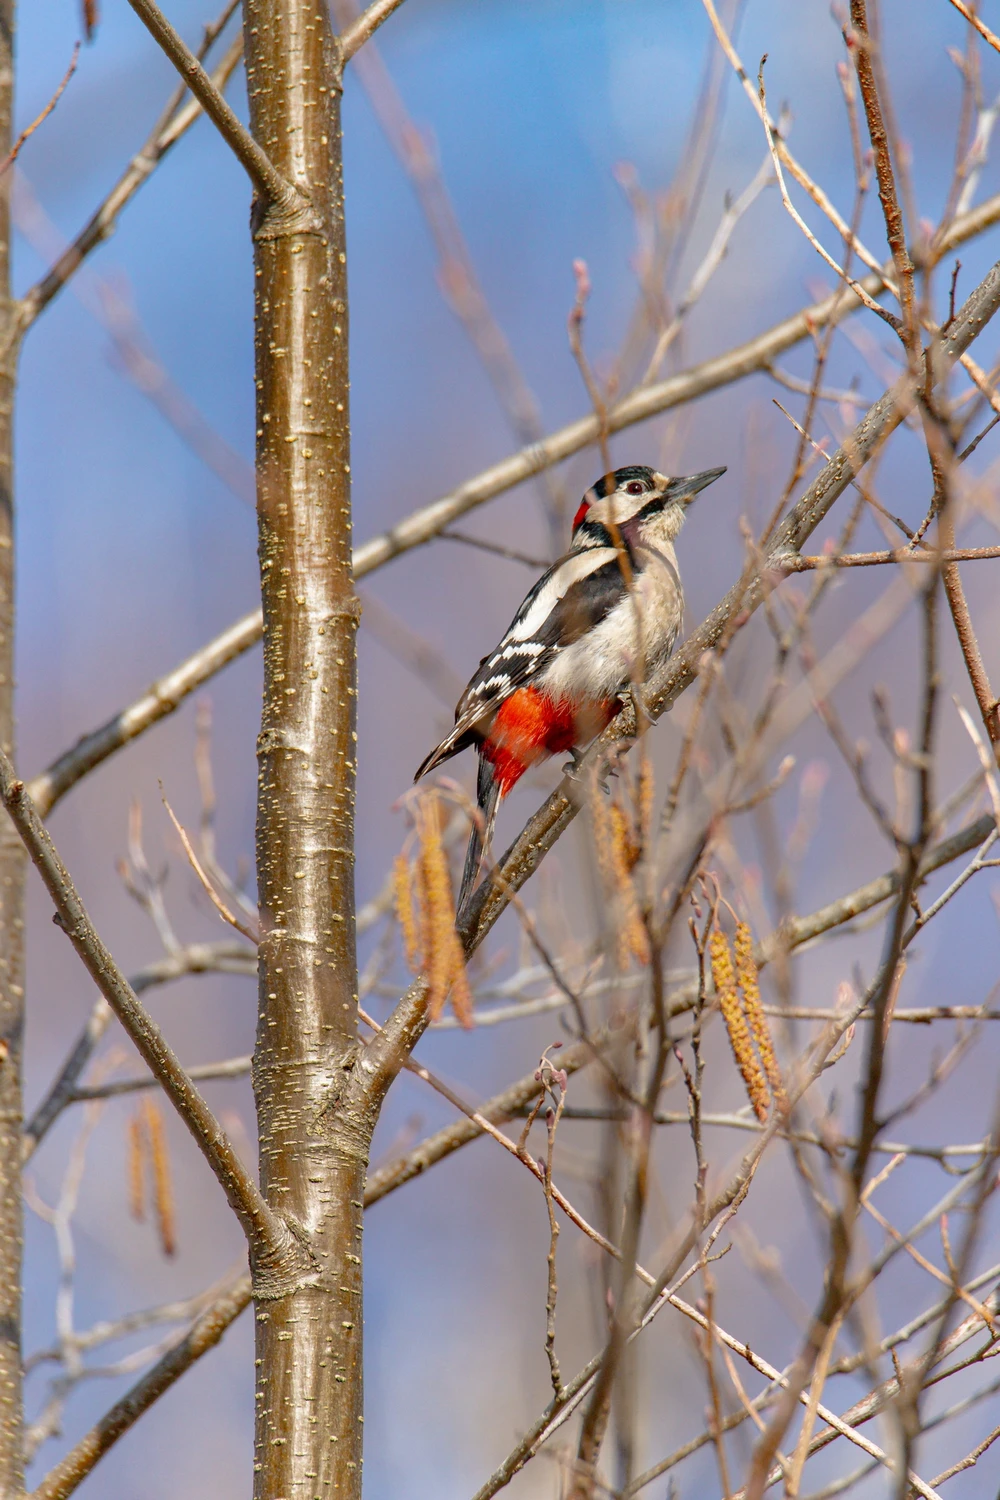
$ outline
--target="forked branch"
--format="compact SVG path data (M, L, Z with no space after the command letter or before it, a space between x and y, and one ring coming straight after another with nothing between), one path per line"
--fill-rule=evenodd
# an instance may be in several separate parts
M373 0L366 10L345 28L340 37L340 43L344 62L349 61L361 47L403 2L403 0Z
M189 49L153 0L129 0L132 7L171 62L246 171L255 187L267 202L285 213L297 212L305 217L306 204L297 189L279 173L267 155L240 120L193 53Z

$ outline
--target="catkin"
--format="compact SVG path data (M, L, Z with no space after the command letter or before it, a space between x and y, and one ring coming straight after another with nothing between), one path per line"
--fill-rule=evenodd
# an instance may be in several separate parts
M396 915L402 937L407 965L413 973L419 972L423 964L424 930L424 917L419 864L412 864L402 852L396 858L393 865L393 890Z
M153 1201L163 1254L171 1258L176 1252L176 1223L171 1169L165 1131L160 1110L151 1098L145 1099L145 1121L152 1165Z
M447 984L451 962L449 935L453 922L449 869L441 838L438 799L432 794L418 804L418 823L423 881L426 898L427 934L425 961L430 994L429 1009L432 1020L441 1013L447 994Z
M709 951L713 978L734 1057L744 1082L750 1102L759 1120L765 1121L768 1113L768 1090L764 1075L754 1049L750 1031L741 1004L728 937L717 927L709 937Z
M472 997L466 972L464 954L455 926L455 909L448 861L441 834L441 812L439 799L433 793L417 803L416 823L420 844L420 869L425 918L424 965L429 988L428 1009L431 1019L439 1016L450 993L455 1015L464 1027L472 1024Z
M142 1113L138 1111L129 1117L127 1129L127 1161L130 1216L137 1222L145 1222L145 1167L146 1145L145 1129Z
M745 1014L770 1087L771 1097L779 1108L788 1107L780 1070L761 1002L757 966L753 953L752 935L748 923L737 922L734 945L737 975L742 992Z
M606 893L612 903L616 963L620 969L626 969L633 957L643 964L648 964L650 956L647 930L643 923L636 889L631 873L639 852L634 841L629 816L616 800L609 804L596 787L592 801L595 846L598 866Z
M649 755L640 750L636 797L638 828L637 843L640 851L648 838L651 827L654 801L654 778Z
M612 890L615 884L616 874L613 861L613 831L611 810L608 801L594 781L590 798L595 854L599 872L606 890Z
M631 818L625 808L616 801L610 807L613 848L613 857L616 868L631 872L638 860L642 848L634 830Z

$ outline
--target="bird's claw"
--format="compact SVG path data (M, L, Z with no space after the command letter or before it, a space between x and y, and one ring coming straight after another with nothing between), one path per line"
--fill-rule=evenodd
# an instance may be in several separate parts
M604 763L603 771L597 775L597 785L604 795L610 796L612 792L609 782L610 777L618 778L620 769L619 758L629 748L633 741L628 739L613 747ZM576 779L579 775L584 756L583 752L575 748L570 751L570 759L562 766L562 774Z
M582 758L582 754L577 748L570 748L570 759L562 766L562 775L570 777L575 777L579 770Z

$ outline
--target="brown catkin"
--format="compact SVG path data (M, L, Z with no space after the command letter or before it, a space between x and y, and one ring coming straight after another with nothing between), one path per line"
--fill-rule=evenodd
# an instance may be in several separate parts
M395 858L393 866L393 889L395 910L403 942L406 961L411 972L418 973L423 965L424 933L424 917L419 863L413 865L405 855L401 853Z
M638 828L637 844L639 853L648 839L651 827L654 801L654 778L650 758L643 747L640 753L636 797Z
M641 847L633 826L631 817L624 807L616 801L610 807L614 863L617 868L631 872L638 860L641 851Z
M450 966L448 934L453 922L449 870L441 839L438 798L432 793L418 803L417 825L420 841L421 863L427 915L425 961L429 992L429 1012L433 1020L441 1013L447 994L447 982Z
M146 1136L143 1116L140 1109L129 1117L127 1128L127 1166L130 1216L137 1222L145 1222L145 1180Z
M635 882L632 873L641 852L641 845L634 836L630 818L623 808L615 802L612 806L612 857L616 878L615 890L620 902L620 939L626 951L622 967L627 964L629 956L633 957L646 966L650 961L648 930L643 921Z
M465 967L464 953L455 926L455 910L449 865L441 831L441 804L436 794L432 793L417 804L417 827L420 840L420 861L424 902L426 911L424 957L429 990L428 1009L431 1020L439 1016L450 993L455 1014L464 1027L472 1025L472 998Z
M753 1038L769 1084L772 1099L779 1108L786 1107L787 1103L783 1082L766 1018L761 1004L757 965L754 957L752 935L748 924L742 921L737 923L734 944L737 975L742 992L745 1012Z
M453 961L450 978L450 995L453 1011L460 1024L468 1030L473 1024L473 998L465 963L464 953L458 935L452 927Z
M609 803L596 784L592 801L594 839L598 866L606 893L612 905L616 964L624 970L634 956L642 965L649 962L648 934L642 919L637 894L630 872L634 863L632 832L628 815L616 800Z
M616 881L616 873L613 860L613 831L611 809L606 798L595 780L592 786L592 794L590 798L595 854L599 872L606 890L613 891Z
M717 927L709 937L709 949L713 979L734 1057L744 1082L750 1102L759 1120L766 1120L768 1112L768 1091L763 1072L754 1050L750 1031L741 1005L728 937Z
M145 1100L145 1122L147 1129L152 1165L153 1201L163 1254L171 1258L176 1252L176 1226L171 1168L166 1136L161 1113L155 1102L149 1097Z

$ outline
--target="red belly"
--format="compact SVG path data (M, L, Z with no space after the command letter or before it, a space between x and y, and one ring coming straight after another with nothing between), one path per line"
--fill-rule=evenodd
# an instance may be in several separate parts
M615 699L581 704L567 699L553 700L532 685L517 690L503 703L494 720L481 751L494 765L502 796L508 793L527 768L550 755L569 752L573 747L587 743L611 721L617 708Z

